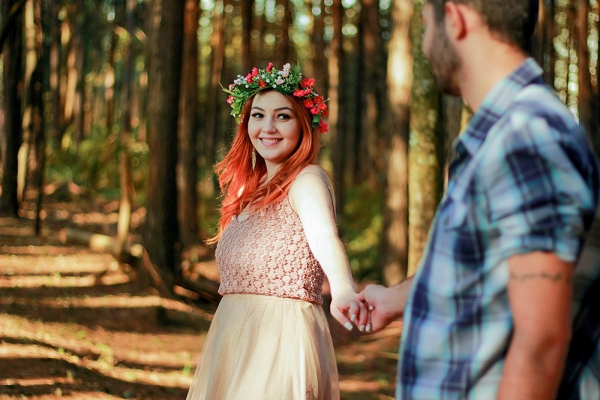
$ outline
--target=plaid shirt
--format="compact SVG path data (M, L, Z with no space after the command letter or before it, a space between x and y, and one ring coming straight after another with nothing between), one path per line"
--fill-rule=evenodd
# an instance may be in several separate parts
M563 260L575 262L581 246L581 237L591 224L600 192L599 168L585 134L568 110L541 80L541 69L529 58L509 76L498 83L488 95L466 129L454 143L455 157L451 165L448 189L437 211L420 267L414 279L405 313L398 374L397 399L492 399L496 396L513 327L513 322L507 292L509 274L507 260L510 256L537 251L553 252Z

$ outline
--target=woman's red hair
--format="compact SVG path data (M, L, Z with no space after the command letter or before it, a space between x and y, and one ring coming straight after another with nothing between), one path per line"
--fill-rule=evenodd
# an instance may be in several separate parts
M216 243L224 230L234 216L239 215L250 203L250 213L258 210L269 204L280 202L286 197L293 182L299 173L307 166L315 162L320 148L320 134L317 128L312 127L312 116L299 98L284 94L291 102L293 111L299 120L301 134L297 148L280 167L270 181L263 186L259 186L261 179L267 172L266 165L263 158L256 151L256 167L252 170L251 159L251 153L254 148L248 134L248 123L250 116L250 112L254 96L248 99L243 107L242 120L238 127L237 132L230 149L222 161L218 163L215 168L223 198L217 235L206 242L210 244ZM256 94L267 92L265 90Z

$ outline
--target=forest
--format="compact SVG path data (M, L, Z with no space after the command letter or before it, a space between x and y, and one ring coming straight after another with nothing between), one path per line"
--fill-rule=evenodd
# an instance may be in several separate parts
M184 399L219 297L214 248L205 242L216 233L221 196L213 167L225 154L237 128L222 88L255 67L299 65L305 76L316 79L316 90L327 100L329 132L324 135L318 162L331 174L335 187L338 230L344 244L358 289L371 282L394 284L416 272L437 205L443 195L453 142L473 115L461 99L439 94L430 66L421 50L423 0L2 0L0 18L0 399ZM543 69L545 80L585 128L596 151L600 155L600 98L598 76L600 9L598 0L542 0L531 53ZM396 321L383 331L368 335L347 331L329 317L344 400L392 399L394 391L398 344L403 322Z
M416 271L432 217L443 192L447 162L451 155L451 144L472 115L460 99L438 94L430 68L421 50L423 0L4 0L1 12L2 85L1 110L1 182L0 213L31 220L38 235L46 220L61 218L45 210L46 198L55 194L76 202L99 198L119 201L117 224L101 233L114 237L115 254L126 252L134 242L142 244L161 275L177 280L196 259L213 251L203 243L215 233L220 195L213 168L227 149L236 128L221 88L255 66L264 68L269 61L279 68L286 62L302 66L305 76L315 77L318 90L328 99L330 132L325 136L320 161L334 179L337 196L338 224L356 279L395 283ZM598 152L600 148L600 100L597 80L599 11L598 0L543 0L531 55L542 65L545 78L585 128Z

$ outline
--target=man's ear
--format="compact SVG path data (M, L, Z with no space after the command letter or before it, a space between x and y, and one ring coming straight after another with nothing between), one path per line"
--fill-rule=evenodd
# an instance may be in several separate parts
M444 4L445 17L445 27L447 35L451 38L457 40L463 39L467 33L467 22L465 14L464 5L455 3L450 1Z

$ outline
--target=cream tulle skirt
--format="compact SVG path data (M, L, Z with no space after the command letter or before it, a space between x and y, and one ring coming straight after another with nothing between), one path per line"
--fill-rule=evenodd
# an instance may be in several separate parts
M305 301L258 295L234 294L223 297L209 329L200 360L186 400L339 400L338 376L331 336L324 312L320 306Z

